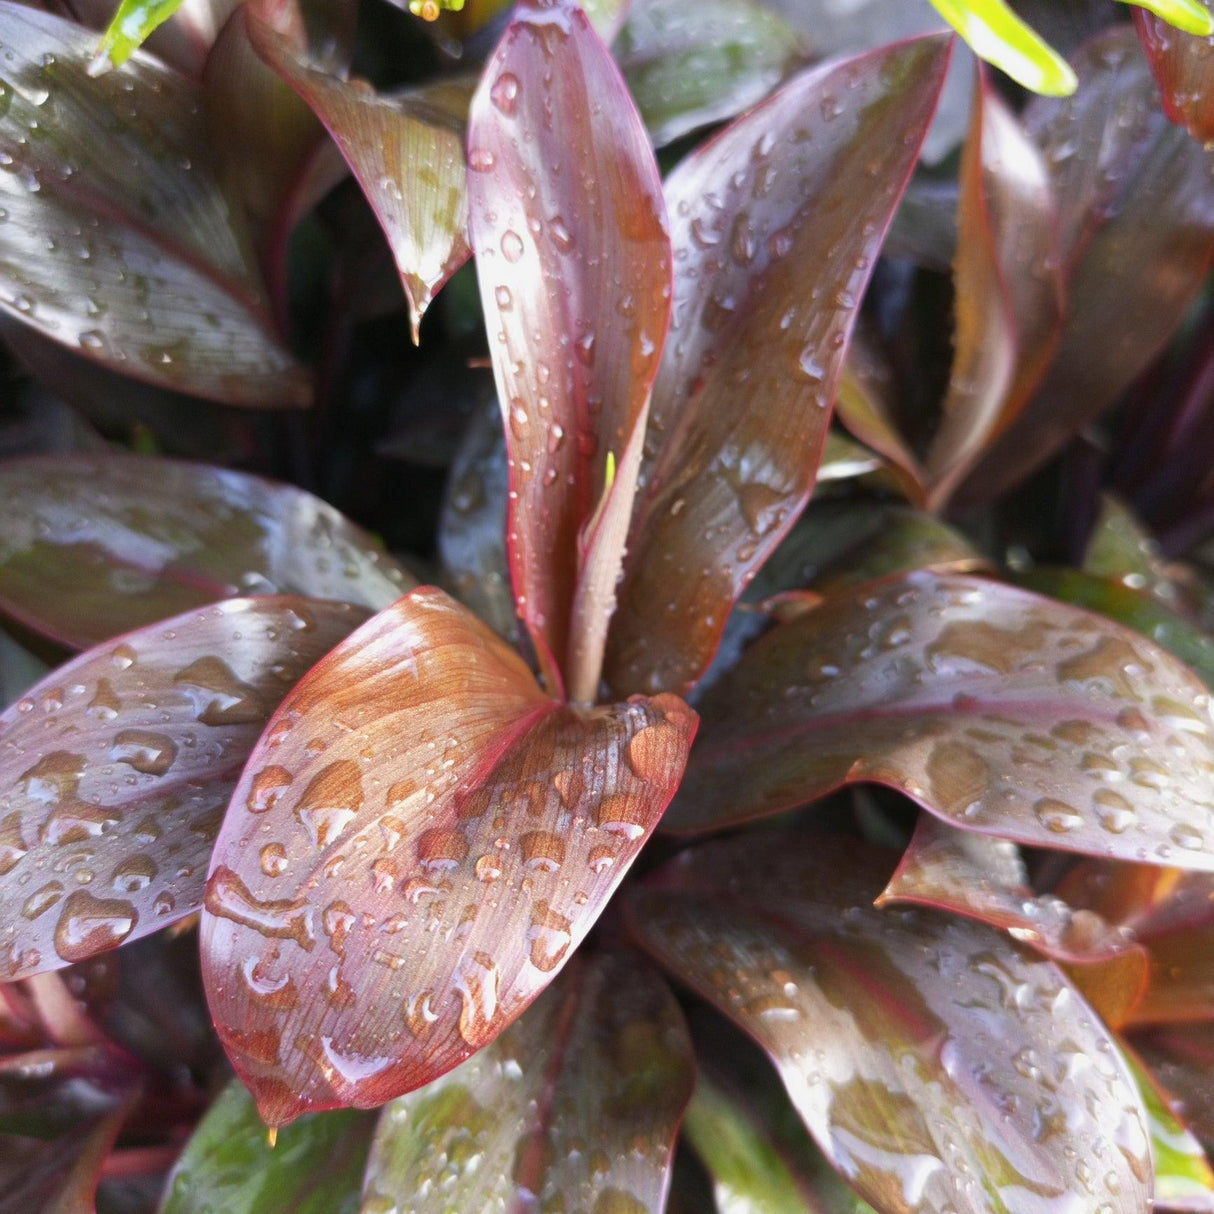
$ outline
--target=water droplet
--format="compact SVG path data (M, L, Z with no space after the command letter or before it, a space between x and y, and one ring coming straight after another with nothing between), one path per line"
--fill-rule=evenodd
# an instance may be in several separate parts
M261 869L265 875L272 877L280 876L288 869L288 862L285 848L279 843L271 843L262 847L259 856Z
M490 90L490 97L495 107L503 114L509 117L513 117L517 111L518 99L520 91L520 84L517 76L509 72L503 72L497 78Z
M133 729L120 731L115 737L109 754L114 761L125 763L141 773L156 776L164 775L171 767L178 753L177 746L169 736L149 731Z
M202 723L214 726L261 723L268 715L260 693L250 685L241 681L227 664L216 657L208 656L200 658L175 676L174 682L186 688L193 698L195 716Z
M314 848L323 849L336 841L349 825L363 805L364 797L360 767L356 761L348 759L332 763L323 768L309 783L295 808L295 815L308 831Z
M250 813L263 813L272 809L284 789L292 783L293 777L291 773L279 765L270 765L258 772L253 778L246 801L246 806Z
M507 262L516 263L522 258L525 248L522 238L512 229L508 229L501 237L501 251Z
M158 874L158 866L150 856L136 855L120 862L114 869L111 875L112 885L118 892L128 894L139 892L147 888Z
M99 899L84 891L76 891L65 901L54 935L55 948L61 958L70 963L82 961L99 953L116 947L131 934L138 921L138 913L130 903L122 900Z
M534 907L530 926L527 933L527 939L530 945L529 957L531 964L545 973L550 972L558 966L568 951L572 939L571 922L568 918L553 910L547 901L539 901Z
M1064 802L1051 798L1041 798L1034 805L1034 813L1045 828L1052 833L1066 833L1081 827L1084 822L1082 814L1074 807Z

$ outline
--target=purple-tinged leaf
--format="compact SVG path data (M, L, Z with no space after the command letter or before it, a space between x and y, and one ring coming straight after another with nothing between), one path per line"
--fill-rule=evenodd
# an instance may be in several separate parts
M557 0L549 6L525 0L488 65L472 107L469 140L471 230L510 461L509 551L515 593L550 687L555 693L563 675L577 685L574 699L596 699L595 662L579 648L606 629L606 617L573 620L585 579L614 554L597 547L587 529L594 518L628 511L636 481L626 453L638 448L670 315L671 253L658 170L640 117L612 59L574 0ZM619 461L620 475L610 477L610 460ZM610 569L609 588L614 588L616 565Z
M826 1155L858 1192L884 1214L973 1214L1055 1207L1090 1211L1105 1203L1114 1214L1138 1214L1151 1205L1151 1160L1141 1099L1108 1033L1059 970L982 924L924 911L880 912L871 906L892 866L893 856L868 851L856 840L775 831L685 851L628 902L630 924L644 945L677 976L740 1025L770 1054L800 1115Z
M463 135L471 84L466 81L446 81L396 96L381 95L363 81L343 79L309 56L301 33L283 20L273 0L262 0L244 9L248 35L257 53L311 108L331 134L361 186L387 236L409 304L414 340L418 340L420 321L434 295L468 257L466 177Z
M803 508L813 487L847 339L884 232L914 164L935 104L949 54L945 38L929 38L890 47L802 74L680 163L665 185L676 254L673 320L653 398L646 454L617 615L609 638L607 679L616 692L688 689L709 665L733 603Z
M439 590L422 587L374 618L312 671L285 700L246 766L215 847L202 926L204 978L221 1040L268 1122L281 1124L310 1109L373 1106L432 1081L490 1042L541 992L586 934L658 820L681 776L697 717L672 695L583 711L546 698L520 658L481 622Z
M293 683L367 617L355 606L293 598L231 599L116 639L80 656L52 673L0 717L0 982L65 966L147 934L199 909L210 851L232 790L271 713Z
M355 603L378 611L416 583L364 533L332 508L307 492L226 469L146 457L107 455L20 460L0 465L0 515L5 525L0 547L0 609L30 628L70 646L83 648L191 608L238 594L290 594Z
M1214 872L1214 809L1209 786L1214 763L1214 728L1208 694L1193 674L1148 640L1100 617L996 582L917 571L826 598L822 606L768 633L703 697L703 733L665 825L678 832L698 832L793 808L851 782L872 782L894 787L952 825L1031 845Z
M1134 1050L1147 1067L1151 1076L1169 1095L1186 1126L1208 1150L1214 1147L1214 1088L1208 1079L1214 1062L1214 1023L1190 1023L1164 1026L1135 1034L1132 1040Z
M807 59L803 40L782 18L754 0L704 0L693 7L676 0L632 0L627 20L612 49L656 146L662 146L698 128L731 118L763 99L791 69Z
M1058 452L1073 435L1112 404L1153 359L1175 331L1206 277L1214 244L1214 155L1169 123L1159 110L1155 85L1131 29L1121 27L1092 42L1076 59L1080 82L1076 96L1064 100L1036 99L1024 113L1025 124L1044 154L1058 205L1064 286L1068 302L1059 346L1039 388L1014 422L994 444L960 490L959 501L968 504L992 499Z
M86 73L96 37L83 28L8 0L0 6L0 39L8 50L0 70L4 114L0 115L0 207L4 212L4 262L0 269L0 310L97 362L136 378L226 403L265 406L306 405L311 392L307 377L279 342L249 250L247 236L212 173L201 96L193 84L149 57L137 53L123 71L94 78Z
M1154 15L1140 9L1135 11L1135 22L1139 37L1159 86L1165 110L1171 121L1185 127L1197 142L1208 143L1214 139L1214 35L1203 37L1180 31Z
M675 1136L694 1083L692 1048L679 1006L662 978L645 962L622 955L604 954L571 964L529 1010L479 1054L425 1088L393 1101L382 1112L366 1173L363 1212L409 1209L415 1214L442 1214L449 1210L565 1209L633 1214L664 1209Z

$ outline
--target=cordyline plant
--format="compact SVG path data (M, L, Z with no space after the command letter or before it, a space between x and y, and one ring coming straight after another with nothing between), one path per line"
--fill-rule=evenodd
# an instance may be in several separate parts
M1098 1L1024 11L1071 54L1074 97L1029 99L981 72L944 93L951 37L848 25L819 3L529 0L469 10L424 36L409 16L343 2L187 6L118 70L98 71L96 13L0 1L0 307L12 357L0 433L0 612L0 1211L465 1212L825 1211L1063 1214L1214 1210L1214 659L1214 308L1207 278L1214 238L1214 42ZM418 557L416 577L312 487ZM920 158L934 120L946 155Z

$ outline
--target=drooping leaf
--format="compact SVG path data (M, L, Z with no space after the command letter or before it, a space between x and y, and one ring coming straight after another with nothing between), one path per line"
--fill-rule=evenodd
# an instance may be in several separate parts
M439 590L423 587L375 617L319 665L287 697L246 766L215 848L203 917L202 946L208 997L225 1048L269 1122L286 1122L306 1109L376 1105L433 1080L489 1042L539 994L583 938L658 820L680 777L695 726L695 715L673 696L583 711L547 699L522 661L492 631Z
M160 1214L205 1214L220 1209L226 1214L358 1214L361 1182L376 1119L370 1114L346 1110L306 1116L279 1131L273 1148L267 1142L267 1131L248 1092L234 1080L219 1095L191 1137L167 1181Z
M584 648L588 636L600 641L607 620L581 597L588 577L611 552L596 546L591 519L621 512L626 525L652 385L669 322L671 259L660 179L642 122L609 54L574 0L559 0L551 8L526 0L487 67L473 106L469 134L471 232L511 465L510 562L519 606L552 689L563 672L572 685L584 683L599 663ZM574 699L594 700L598 679L592 686L577 686ZM619 462L620 474L609 487L606 471L609 456ZM606 589L613 591L618 555Z
M1033 845L1206 871L1214 870L1214 807L1208 794L1214 744L1209 696L1195 676L1148 640L1102 618L990 580L922 572L900 575L828 598L819 608L763 636L702 700L703 734L665 825L679 832L700 831L792 808L850 782L874 782L894 787L951 824Z
M6 0L0 8L0 39L8 50L0 69L0 207L4 212L4 257L0 261L0 309L94 361L136 378L226 403L264 406L305 405L311 394L307 376L278 341L244 232L213 174L200 95L194 85L151 58L137 54L121 72L91 78L86 71L94 37L89 31L43 12Z
M634 0L613 51L656 146L662 146L700 127L731 118L767 95L805 54L800 39L782 18L753 0L709 0L691 7L676 0Z
M230 470L145 457L105 455L11 461L0 467L0 516L5 522L0 548L0 609L38 632L80 649L194 607L237 594L291 594L350 602L379 610L416 583L367 536L331 507L306 492Z
M245 7L247 32L255 50L304 100L329 131L365 193L386 233L409 304L414 338L417 342L421 320L435 293L468 258L466 174L463 139L471 83L464 80L442 81L398 96L381 95L363 81L345 81L309 53L301 31L276 24L277 9L265 0Z
M232 599L107 642L54 671L0 717L0 982L61 967L147 934L200 908L209 851L236 780L271 713L293 682L366 618L366 612L348 605L291 598Z
M993 498L1054 455L1077 431L1107 408L1153 359L1175 331L1205 279L1214 243L1214 155L1169 123L1160 110L1155 85L1132 31L1123 27L1108 32L1082 50L1075 60L1082 84L1074 97L1066 101L1035 100L1024 113L1025 124L1044 154L1057 202L1067 307L1060 341L1052 362L1031 401L992 447L962 488L958 501L968 504Z
M802 510L813 485L849 334L875 257L930 120L948 59L948 43L938 36L899 44L804 73L681 162L665 183L677 259L672 329L655 387L643 476L608 653L607 677L615 691L686 689L704 672L717 646L732 604Z
M682 980L740 1025L772 1056L791 1098L820 1147L860 1195L886 1214L954 1210L961 1214L999 1214L1055 1206L1094 1211L1103 1202L1118 1214L1150 1208L1151 1180L1146 1121L1135 1087L1106 1030L1053 964L1035 957L984 924L922 911L880 912L871 905L893 865L893 856L868 851L856 840L774 831L685 851L629 900L629 920L642 943Z
M1185 127L1196 140L1207 143L1214 138L1214 33L1209 29L1210 13L1208 6L1200 5L1208 27L1203 31L1174 29L1154 15L1140 11L1134 15L1139 36L1160 89L1165 110L1172 121Z
M381 1116L367 1170L363 1214L406 1208L417 1214L442 1214L449 1210L570 1209L630 1214L663 1209L676 1131L694 1082L691 1046L679 1007L662 979L647 964L623 955L602 954L588 962L574 961L525 1014L478 1055L425 1088L391 1102Z
M1014 116L979 74L970 129L962 159L957 248L953 265L955 305L954 359L941 422L925 460L931 485L926 504L939 510L996 436L1014 420L1043 372L1058 338L1062 307L1053 199L1044 160Z

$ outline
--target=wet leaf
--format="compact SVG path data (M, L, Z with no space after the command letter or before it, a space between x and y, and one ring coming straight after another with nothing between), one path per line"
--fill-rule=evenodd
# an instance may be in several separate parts
M302 34L275 26L273 4L261 2L245 9L248 34L257 53L298 93L327 128L359 182L388 239L409 304L414 338L417 342L421 320L435 293L468 258L464 132L471 81L447 80L394 96L379 94L367 82L342 80L301 46Z
M293 683L366 617L365 611L345 605L292 598L234 599L131 633L81 655L52 673L0 717L0 982L61 967L140 937L200 908L208 856L232 789L270 714Z
M29 628L80 649L183 611L238 594L292 594L357 603L378 610L416 583L367 535L311 493L226 469L145 457L108 455L59 457L13 461L0 466L0 501L6 529L0 547L0 608Z
M125 64L133 52L138 49L153 31L175 14L184 0L122 0L104 34L91 70L96 74Z
M706 830L796 807L850 782L873 782L896 788L950 824L1032 845L1205 871L1214 870L1214 808L1208 791L1214 753L1209 696L1191 673L1149 641L1109 621L993 581L922 572L900 575L827 598L819 608L768 633L702 698L703 733L665 825L680 833Z
M371 1107L431 1081L494 1039L539 994L583 938L655 825L682 772L696 716L673 696L583 711L548 700L518 656L482 623L440 591L423 587L372 619L310 673L285 700L246 767L214 851L201 942L208 997L226 1050L269 1122L285 1123L304 1110L349 1105Z
M955 300L954 360L940 424L925 460L931 485L927 500L930 509L940 509L990 444L1016 417L1040 378L1058 338L1062 307L1054 206L1045 161L1009 109L980 74L977 81L971 126L962 158L957 247L953 265Z
M381 1116L367 1170L363 1214L408 1209L418 1214L439 1214L448 1210L569 1209L630 1214L663 1209L675 1136L695 1079L691 1045L679 1006L661 978L645 962L608 953L572 963L526 1013L478 1055L421 1090L391 1102Z
M742 1027L772 1056L793 1102L821 1148L859 1194L886 1214L923 1211L977 1214L1052 1207L1137 1212L1150 1206L1151 1179L1146 1120L1131 1078L1106 1030L1052 962L1037 959L986 925L924 911L882 912L872 908L894 858L867 850L856 840L781 832L740 837L686 851L629 900L629 919L643 944L681 979Z
M1155 14L1171 25L1187 33L1201 37L1206 37L1214 33L1214 19L1205 0L1122 0Z
M1172 121L1185 127L1196 140L1207 143L1214 138L1214 34L1211 30L1182 32L1167 25L1156 16L1140 11L1134 16L1139 36L1160 89L1165 110ZM1201 8L1209 24L1210 12L1207 5Z
M660 180L643 124L610 56L574 0L558 0L551 8L524 2L486 69L472 112L469 135L471 231L511 466L510 557L515 592L551 689L557 690L562 671L580 701L596 698L598 661L584 650L588 638L601 639L612 604L586 604L582 598L589 578L612 553L595 545L589 526L608 507L626 517L635 484L635 459L625 459L644 434L648 398L669 321L671 258ZM607 457L617 460L621 473L608 488ZM605 588L613 593L618 554Z
M6 708L19 698L34 684L44 677L50 668L48 664L27 651L4 631L0 630L0 709Z
M1082 562L1083 572L1102 578L1115 580L1132 589L1142 591L1174 608L1180 606L1181 596L1163 559L1158 545L1142 523L1124 502L1112 494L1104 494L1101 499L1100 511L1089 538Z
M91 78L86 71L94 36L86 29L8 0L0 7L0 38L8 52L0 70L0 189L5 255L0 271L0 309L95 362L139 379L226 403L263 406L306 405L311 392L307 377L278 340L243 230L213 175L200 96L195 86L154 60L137 54L121 72Z
M656 146L662 146L700 127L731 118L764 98L805 54L800 38L781 17L751 0L707 0L692 7L675 0L634 0L614 47L615 56Z
M218 1209L227 1214L357 1214L362 1176L375 1124L374 1116L350 1110L308 1115L279 1131L273 1149L268 1143L266 1129L248 1092L235 1080L222 1091L200 1123L169 1176L159 1214L205 1214Z
M962 489L958 501L967 505L993 498L1051 457L1081 428L1107 408L1150 363L1177 328L1205 279L1214 241L1214 155L1169 123L1159 109L1155 84L1131 31L1121 26L1088 44L1075 59L1081 82L1076 96L1064 102L1035 100L1024 113L1025 124L1044 154L1058 204L1067 310L1057 352L1033 398L987 454Z
M644 470L608 652L607 680L618 691L688 688L704 672L717 646L731 606L803 508L813 485L850 330L881 241L913 165L933 110L948 58L948 42L936 36L889 47L804 73L681 162L666 182L676 266L673 322L654 393Z

